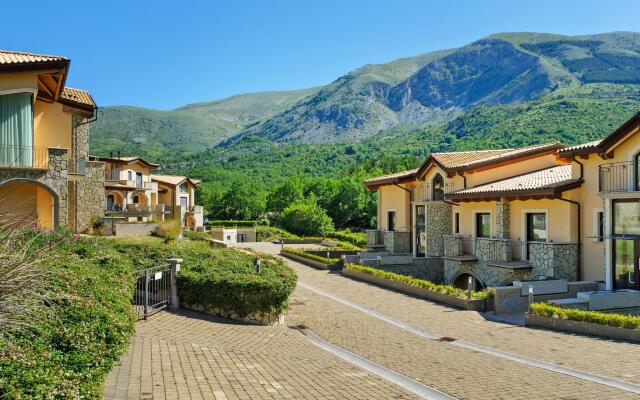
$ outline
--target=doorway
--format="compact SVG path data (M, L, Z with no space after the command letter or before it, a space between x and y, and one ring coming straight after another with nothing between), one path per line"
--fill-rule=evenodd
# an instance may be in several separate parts
M425 219L426 216L425 211L425 205L416 205L415 208L415 239L416 257L424 257L426 254L426 233L425 228L426 224Z
M640 239L635 239L631 240L613 240L614 248L613 284L614 290L625 289L633 289L640 290L640 265L639 261L640 253Z
M526 251L525 258L530 261L531 249L530 251L531 242L545 242L548 240L547 227L547 217L546 213L526 213Z

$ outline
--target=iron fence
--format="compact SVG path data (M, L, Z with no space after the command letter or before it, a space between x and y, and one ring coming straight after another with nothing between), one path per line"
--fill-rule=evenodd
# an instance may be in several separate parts
M621 162L605 164L599 166L599 192L632 192L638 190L638 175L636 169L635 162L631 161L624 162Z
M0 167L5 168L23 168L48 169L49 158L48 155L48 148L44 147L26 146L2 145L0 148Z
M145 320L150 316L161 310L166 308L171 302L171 267L168 263L160 266L142 269L135 271L136 279L137 277L134 295L132 300L132 304L137 316L138 320L144 319Z

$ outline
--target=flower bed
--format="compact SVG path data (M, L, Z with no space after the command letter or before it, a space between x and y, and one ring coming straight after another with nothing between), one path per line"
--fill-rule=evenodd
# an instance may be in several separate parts
M303 250L286 247L282 249L281 254L287 257L313 267L320 269L336 269L340 268L341 259L335 258L328 258L324 257L314 254L309 253Z
M488 293L483 291L479 292L475 291L471 291L471 299L467 299L467 291L448 285L436 284L430 281L397 274L373 268L360 266L360 265L349 263L344 266L343 270L343 274L347 276L377 284L421 297L445 303L450 305L471 310L481 311L486 309L489 298Z
M623 328L640 330L640 316L636 316L585 310L559 308L546 303L532 303L530 311L532 314L549 317L599 324Z

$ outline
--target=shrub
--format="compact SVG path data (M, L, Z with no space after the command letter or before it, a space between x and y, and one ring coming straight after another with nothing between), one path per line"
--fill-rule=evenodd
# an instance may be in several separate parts
M263 242L266 241L271 241L277 239L301 239L298 235L293 234L281 228L270 226L256 226L257 241Z
M334 227L331 218L327 215L325 211L316 204L311 202L292 204L284 210L280 218L280 225L289 231L299 235L308 236L324 236L334 231Z
M184 237L190 240L198 240L203 241L208 239L212 239L211 235L205 232L193 231L185 231L183 234Z
M45 282L38 295L45 306L36 310L38 315L25 317L30 319L23 329L4 331L6 340L0 340L0 397L11 399L34 398L84 398L97 399L102 397L102 388L105 376L126 348L130 337L133 333L135 319L130 305L134 284L131 263L108 247L84 239L74 240L65 240L65 246L47 247L44 241L33 241L34 249L45 255L48 266Z
M362 246L366 245L366 234L362 232L353 232L348 229L340 231L337 231L329 235L332 238L334 238L344 242L348 242L358 246Z
M155 233L159 236L165 239L165 242L173 241L180 237L182 233L182 228L181 224L179 220L168 220L161 223L156 229Z
M635 316L586 310L568 309L556 307L546 303L531 303L531 313L537 315L555 318L586 322L631 329L640 329L640 316Z
M381 270L349 263L344 268L365 273L370 275L389 279L411 285L427 289L436 292L462 298L467 298L467 291L450 285L436 284L430 281L411 277ZM471 291L471 297L477 299L484 299L488 298L488 293L484 291Z
M286 308L288 299L295 287L297 277L294 271L281 259L265 255L261 256L263 260L261 273L256 275L255 266L257 256L247 254L233 249L213 248L207 243L200 241L180 241L174 244L164 244L152 238L142 239L118 239L107 242L124 255L139 263L136 267L141 268L162 264L166 258L179 257L184 259L181 270L177 277L178 293L182 302L203 305L230 311L242 316L257 312L272 313L279 313Z
M284 247L281 252L295 255L312 260L327 264L340 264L341 260L337 258L328 258L305 252L304 250L292 248Z

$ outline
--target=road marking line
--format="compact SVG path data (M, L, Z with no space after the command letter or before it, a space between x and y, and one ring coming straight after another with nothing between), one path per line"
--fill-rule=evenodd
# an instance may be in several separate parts
M515 354L478 345L460 340L442 342L444 343L476 351L531 366L547 370L600 384L606 385L611 387L636 394L640 394L640 385L631 383L608 377L578 370L539 360L528 357ZM423 330L405 322L393 318L369 308L339 297L331 293L300 281L298 281L298 285L338 302L348 306L421 337L428 339L440 341L443 337Z
M300 332L304 334L313 344L330 353L346 361L372 373L405 389L425 399L434 400L456 400L458 399L388 368L362 357L347 350L327 342L309 329L300 329Z

